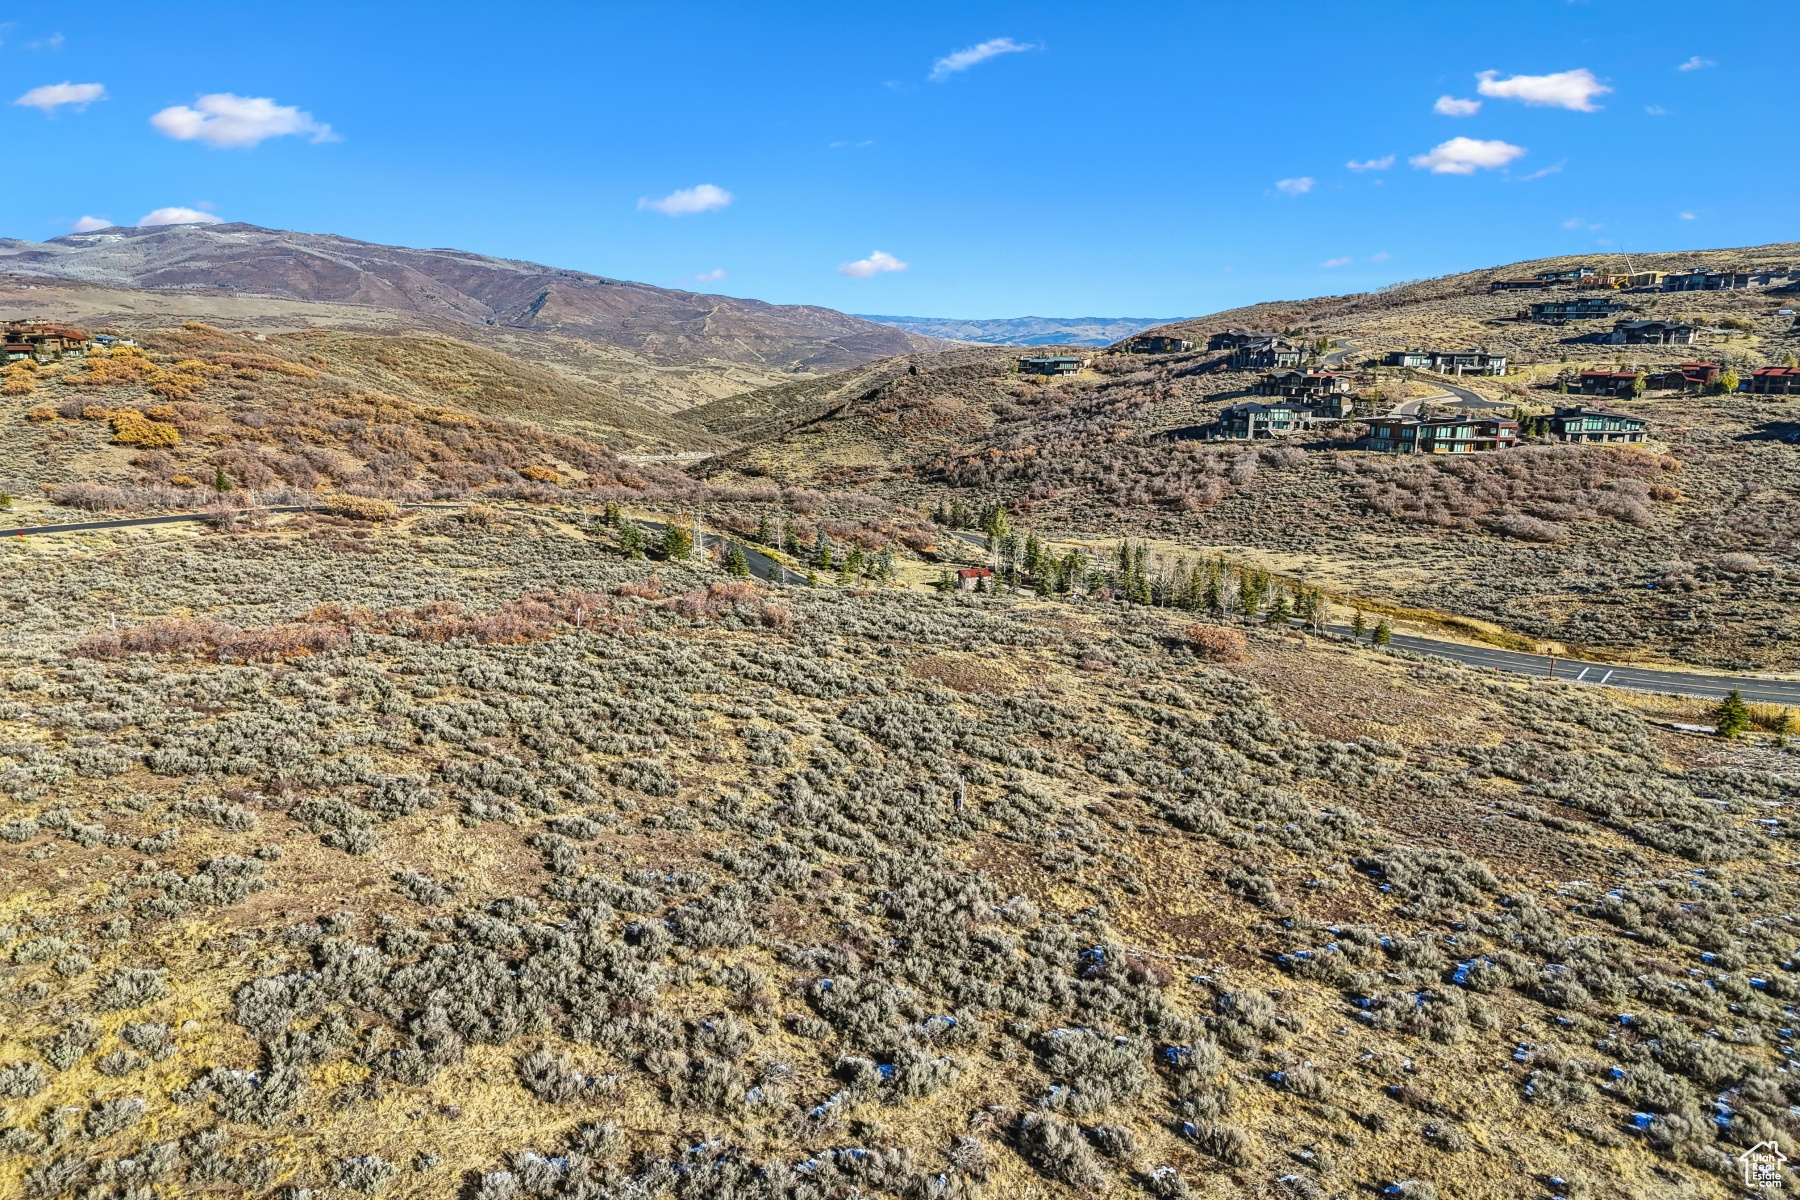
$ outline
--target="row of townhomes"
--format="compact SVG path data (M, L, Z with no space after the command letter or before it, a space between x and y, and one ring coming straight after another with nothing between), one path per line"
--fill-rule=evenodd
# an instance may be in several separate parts
M1495 280L1490 283L1490 291L1497 292L1563 287L1594 289L1677 292L1751 289L1791 285L1800 281L1800 271L1786 266L1765 268L1717 270L1699 269L1671 272L1636 272L1612 273L1584 267L1539 272L1530 277Z
M1583 396L1625 396L1654 391L1698 393L1710 388L1725 373L1724 365L1716 362L1690 361L1653 371L1635 369L1604 370L1598 369L1580 372L1579 389ZM1739 381L1738 390L1755 394L1800 394L1800 367L1772 365L1757 368Z
M1364 420L1370 432L1359 442L1361 448L1380 453L1417 454L1455 454L1493 452L1514 448L1522 438L1519 421L1496 412L1466 408L1413 414L1396 413ZM1343 403L1298 399L1239 403L1223 409L1216 424L1205 432L1209 438L1229 440L1258 440L1314 430L1349 419L1353 415ZM1648 440L1648 421L1642 417L1605 408L1559 407L1544 420L1544 433L1553 440L1578 443L1642 443Z
M6 363L30 360L46 363L84 357L96 342L83 330L46 322L31 321L8 322L0 334L0 355ZM103 341L115 340L106 337Z
M1370 420L1365 446L1373 451L1408 454L1446 454L1492 452L1516 447L1521 437L1519 421L1495 413L1464 410L1451 412L1427 412L1415 416L1395 414ZM1577 406L1559 407L1543 421L1546 435L1553 440L1576 443L1642 443L1648 439L1648 420L1639 416L1610 410Z

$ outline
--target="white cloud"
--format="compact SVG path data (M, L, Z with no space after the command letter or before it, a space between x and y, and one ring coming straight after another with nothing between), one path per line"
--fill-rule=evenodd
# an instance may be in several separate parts
M1518 178L1517 182L1531 182L1561 172L1566 164L1566 159L1557 163L1527 175Z
M60 50L65 43L65 36L58 31L45 38L28 43L26 47L34 51L49 50Z
M1275 184L1276 189L1285 195L1292 196L1302 195L1311 191L1317 182L1311 177L1301 177L1278 180Z
M1389 252L1383 251L1370 256L1369 262L1381 263L1389 260L1391 256Z
M311 115L295 106L279 106L270 98L241 97L231 93L218 93L199 96L194 107L179 105L163 109L150 118L151 124L162 133L177 140L201 141L216 148L235 147L252 147L269 138L293 135L307 135L314 144L342 140L328 125L316 121Z
M837 269L842 274L855 278L866 278L881 273L902 271L908 269L908 264L883 251L874 250L868 258L840 264Z
M1343 256L1341 257L1336 257L1325 260L1320 266L1327 269L1339 267L1352 263L1354 259L1350 256Z
M1575 229L1580 227L1582 223L1582 218L1576 217L1572 217L1562 222L1562 227L1566 229Z
M726 278L727 272L722 268L718 268L711 271L696 275L693 281L702 283L709 282L715 282Z
M936 61L928 78L932 81L941 82L982 62L1000 55L1035 50L1037 46L1030 44L1019 44L1007 36L986 41L952 53Z
M1645 114L1658 117L1667 115L1667 110L1661 106L1657 105L1650 105L1645 108Z
M1426 154L1410 157L1409 162L1416 168L1429 169L1432 173L1470 175L1481 169L1499 168L1528 152L1524 148L1499 140L1478 140L1460 136L1439 144Z
M1714 61L1696 55L1678 65L1677 70L1687 72L1708 68L1717 65Z
M1682 212L1678 214L1679 219L1691 221L1696 219L1696 215L1690 212Z
M1373 158L1362 161L1351 160L1346 163L1348 169L1359 172L1390 169L1395 161L1395 155L1390 154L1377 158Z
M1595 96L1611 93L1612 89L1599 83L1591 71L1584 68L1540 76L1517 75L1501 80L1497 71L1483 71L1478 74L1478 92L1484 96L1517 100L1530 105L1558 107L1584 112L1598 111L1598 107L1591 102Z
M728 206L735 198L727 191L709 183L690 188L677 190L660 199L639 198L638 210L650 209L672 217L695 214Z
M221 223L222 219L214 214L192 208L173 206L158 209L147 214L137 222L137 227L147 227L188 224L204 224Z
M115 223L108 219L89 215L83 215L72 224L70 232L75 233L85 233L110 227Z
M1459 117L1472 116L1479 112L1483 103L1479 100L1463 99L1446 94L1439 97L1433 107L1433 111L1441 115Z
M47 114L53 114L58 107L71 106L80 112L91 102L107 99L105 87L98 83L75 84L67 81L60 84L41 86L28 91L12 103L17 106L35 107Z

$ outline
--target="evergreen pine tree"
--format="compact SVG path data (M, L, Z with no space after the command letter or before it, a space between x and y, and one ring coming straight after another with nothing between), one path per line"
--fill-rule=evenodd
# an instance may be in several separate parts
M1391 630L1388 622L1384 617L1376 625L1371 638L1371 644L1376 645L1388 645L1391 640Z
M1279 625L1284 625L1292 614L1292 609L1286 592L1277 590L1274 598L1267 612L1266 620L1268 624Z
M215 466L214 488L216 492L223 493L231 490L231 483L223 467Z
M614 528L619 527L621 520L621 511L616 502L608 502L604 508L601 520L602 524Z
M817 534L811 554L811 561L815 566L826 569L830 569L832 565L832 553L830 544L822 528Z
M619 534L619 548L628 558L644 558L646 540L644 531L633 522L627 519L622 521Z
M1366 616L1360 608L1356 610L1352 626L1354 636L1359 640L1363 637L1368 628Z
M691 531L671 521L664 530L661 546L664 556L671 561L686 561L692 553L693 545Z
M765 511L761 515L755 537L758 543L765 546L772 545L774 536L773 523L769 514Z
M748 562L743 550L734 542L727 551L724 567L728 574L738 578L748 577L750 573Z
M1751 712L1737 689L1732 689L1714 710L1714 722L1716 734L1722 738L1734 738L1749 728L1751 723Z

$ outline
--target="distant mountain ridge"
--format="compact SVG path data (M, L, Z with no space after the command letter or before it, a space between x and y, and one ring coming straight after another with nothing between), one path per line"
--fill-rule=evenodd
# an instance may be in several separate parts
M1170 323L1181 318L1087 317L1063 318L1026 317L1005 319L962 319L858 314L860 319L888 326L921 336L985 344L1030 346L1053 345L1104 346L1147 329Z
M826 373L935 346L928 338L817 306L782 305L662 288L531 263L453 250L387 246L331 235L276 230L240 223L139 228L117 227L38 242L0 238L0 274L66 280L107 287L167 291L200 291L375 308L418 318L437 327L460 325L554 334L627 351L655 365L678 366L698 362L739 363L771 371Z

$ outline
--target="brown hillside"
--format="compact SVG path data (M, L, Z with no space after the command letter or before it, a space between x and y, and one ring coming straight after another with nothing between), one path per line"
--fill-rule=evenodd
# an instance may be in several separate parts
M338 237L223 224L114 229L34 243L0 238L0 272L15 286L63 281L151 295L179 294L187 315L236 325L238 309L259 310L277 319L288 304L331 305L340 324L418 327L559 338L622 353L595 364L570 347L552 356L577 369L598 366L600 375L614 374L622 361L641 375L695 368L736 378L732 391L761 385L785 374L824 374L941 343L817 306L787 306L669 289L453 250L389 247ZM675 408L729 394L701 380ZM127 311L141 303L133 297L111 297L112 308ZM20 304L49 298L15 295ZM287 312L291 318L326 314ZM633 387L619 393L633 400Z

